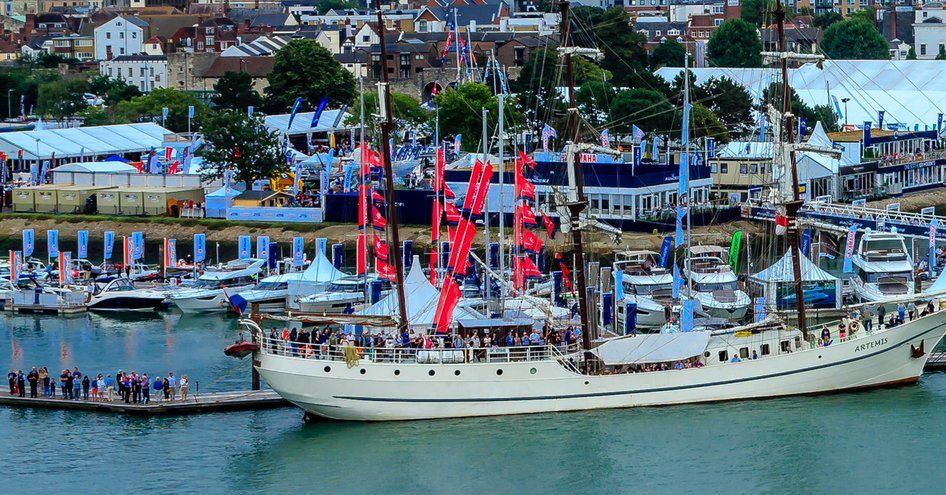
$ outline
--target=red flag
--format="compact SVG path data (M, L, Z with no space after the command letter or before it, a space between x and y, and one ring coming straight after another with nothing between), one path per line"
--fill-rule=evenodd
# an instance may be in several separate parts
M463 211L470 211L473 205L476 190L483 172L483 164L480 160L476 160L473 170L471 174L468 186L462 207Z
M531 228L538 226L538 221L532 209L528 205L524 203L520 203L517 208L516 214L518 215L522 226Z
M435 193L440 192L444 185L444 176L445 164L444 151L442 147L438 147L437 152L435 168L433 189Z
M429 259L429 278L432 285L436 286L438 281L437 270L438 252L434 249L430 252Z
M367 219L366 208L367 199L365 192L367 186L362 185L359 187L358 208L358 220L357 222L359 227L363 228Z
M370 166L377 167L381 167L382 161L380 152L369 149L365 150L366 157L365 162Z
M548 239L552 240L554 239L558 229L558 227L550 217L544 212L542 212L542 216L544 225L547 235Z
M167 173L170 174L174 174L178 173L180 162L176 160L169 167Z
M542 275L536 266L534 262L530 256L520 255L520 271L522 272L522 276L527 277L541 277Z
M166 147L165 150L165 160L171 160L174 151L172 147Z
M396 270L394 266L376 257L375 262L376 267L376 271L379 277L385 278L389 280L396 280Z
M518 257L514 257L513 260L513 280L512 280L514 289L519 290L523 290L525 286L525 278L521 269L521 264Z
M365 274L366 268L366 233L362 230L357 237L356 248L356 272L359 276Z
M522 164L532 168L536 167L536 163L533 158L525 154L524 152L520 151L519 154L519 158Z
M386 228L386 218L382 214L379 208L372 206L372 223L376 229L382 229Z
M438 240L439 240L441 223L443 212L442 213L443 208L440 202L437 198L434 198L432 208L432 225L431 240L435 247Z
M475 224L466 218L462 218L457 228L456 233L447 267L451 271L456 271L467 258L475 235Z
M471 209L472 214L477 216L482 215L491 178L493 171L491 164L487 163L480 179L477 190L475 199Z
M448 225L457 225L461 218L461 214L458 208L451 202L447 202L444 204L446 216L446 221Z
M378 202L385 202L385 198L376 190L372 190L372 200Z
M453 318L453 313L461 296L461 291L455 279L451 277L447 277L441 290L439 295L438 304L434 319L437 333L447 333Z
M521 233L521 247L529 251L536 252L536 253L540 251L543 245L543 243L540 238L536 236L534 232L528 229L523 229Z
M388 260L388 251L387 247L386 242L381 239L377 234L374 234L374 250L376 258L386 261Z
M555 258L558 262L560 270L562 273L564 281L568 288L569 292L574 292L570 274L570 271L564 261L560 253L555 253Z
M523 176L520 168L517 172L515 180L516 181L515 186L517 199L527 199L535 201L536 197L536 189L534 184Z
M447 199L454 199L456 198L456 194L454 193L446 182L444 182L443 185L444 197Z

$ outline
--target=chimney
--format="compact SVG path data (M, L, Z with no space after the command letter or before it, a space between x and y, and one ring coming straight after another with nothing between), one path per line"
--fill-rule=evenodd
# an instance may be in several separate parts
M35 19L36 18L35 14L26 14L26 18L24 27L24 31L26 35L32 34L36 26Z
M891 2L889 13L890 11L890 25L891 27L890 40L898 39L897 30L897 15L894 4Z

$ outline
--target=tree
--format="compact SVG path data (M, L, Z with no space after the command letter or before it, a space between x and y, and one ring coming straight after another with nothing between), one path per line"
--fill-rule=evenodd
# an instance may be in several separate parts
M831 11L814 17L812 24L814 27L818 27L824 30L836 23L844 20L844 18L841 14L836 12Z
M430 113L422 107L419 100L408 94L392 91L391 95L392 107L392 115L395 121L396 128L405 129L414 128L427 123L430 119ZM374 120L371 116L380 113L377 92L365 92L364 97L366 123L370 126ZM346 123L355 124L360 121L361 105L361 98L357 98L348 112L349 117Z
M356 82L353 75L333 58L330 52L312 39L296 39L291 41L276 53L273 70L267 77L270 85L265 89L267 110L273 113L288 112L297 98L303 98L304 109L315 109L323 97L329 98L329 104L334 106L351 103L356 93Z
M691 138L712 137L721 143L726 143L731 139L725 123L724 125L711 110L705 106L700 104L693 104L691 112L690 134Z
M262 103L262 99L257 91L253 88L252 81L252 77L247 72L238 72L228 71L214 84L214 89L217 93L212 99L213 105L219 109L232 109L246 111L249 106L260 107Z
M686 48L680 43L673 40L665 40L658 45L651 54L650 59L650 67L655 70L663 66L677 67L682 65L686 54Z
M101 97L106 105L111 106L116 104L121 101L127 101L142 94L137 86L126 83L119 79L112 79L105 75L93 76L89 81L89 92Z
M188 106L195 106L195 116L198 120L205 112L205 107L193 94L170 88L158 88L145 95L133 98L129 101L119 102L116 106L109 108L110 117L115 122L133 122L148 118L160 123L163 115L163 108L168 108L168 117L165 123L166 128L174 132L184 132L188 130ZM198 123L192 122L191 130L196 129Z
M330 10L349 10L358 8L358 3L348 0L320 0L318 3L319 13L323 15L327 13Z
M945 49L943 45L940 45L939 51L936 57L935 56L935 60L946 60L946 47Z
M753 124L753 118L751 113L752 99L748 92L745 88L727 77L717 78L709 78L703 85L695 87L693 100L701 102L708 108L729 131L730 135L741 137L748 133Z
M600 61L600 66L612 74L612 82L618 86L632 86L632 81L637 70L641 70L647 65L646 36L630 27L630 19L623 7L614 7L605 11L594 27L595 39L604 53L604 58Z
M658 91L641 88L637 88L618 92L614 97L610 107L610 121L614 123L613 128L621 132L630 132L631 126L635 125L646 132L668 133L672 126L675 115L675 109L665 95Z
M771 0L743 0L740 2L741 14L741 19L749 23L754 26L759 26L763 24L763 21L767 12L773 10L774 4Z
M598 126L604 125L609 115L610 105L614 97L615 93L613 86L606 82L600 81L589 81L578 88L575 95L576 101L579 111L583 118L593 125Z
M205 145L200 152L207 165L203 168L202 180L207 182L222 178L227 169L233 169L235 181L244 183L248 191L255 180L268 180L287 171L286 159L283 155L278 133L267 130L262 116L249 116L245 111L225 110L218 112L208 112L204 119L202 127Z
M83 95L88 89L88 83L84 80L76 79L67 81L59 80L47 82L39 86L37 105L37 110L40 114L49 116L59 121L76 115L88 105Z
M832 107L828 105L818 105L814 107L810 107L802 101L793 88L790 95L792 112L797 118L805 118L808 128L813 128L816 122L821 121L827 133L838 129L837 120L837 115ZM778 110L783 110L783 94L781 82L775 82L763 91L762 100L759 110L764 111L770 105Z
M915 49L911 46L908 52L907 56L907 60L915 60L917 59L917 55Z
M821 47L827 57L834 59L874 59L881 60L890 58L887 41L872 24L861 19L848 19L843 21L835 23L825 30L822 38Z
M464 83L455 88L449 87L438 93L434 100L435 105L439 107L440 123L441 129L448 130L444 134L451 133L464 135L461 143L463 150L474 151L481 146L482 124L481 108L486 108L488 112L488 122L498 123L498 100L486 85L479 83ZM513 128L517 123L522 121L522 116L513 108L513 103L506 99L505 118L507 129Z
M760 67L762 61L761 57L762 45L756 27L741 19L731 19L724 22L712 32L707 47L707 56L713 65L719 67Z

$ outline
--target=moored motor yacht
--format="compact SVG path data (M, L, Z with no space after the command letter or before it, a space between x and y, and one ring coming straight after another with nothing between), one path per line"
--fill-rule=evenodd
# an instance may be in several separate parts
M230 306L227 295L255 287L260 272L264 269L267 260L255 259L235 260L221 266L210 268L201 275L195 283L191 286L174 290L170 296L171 302L182 311L186 313L219 312L226 312Z
M244 299L249 307L257 306L259 311L264 312L277 312L285 310L289 291L288 287L289 281L299 280L302 276L304 272L294 272L267 277L261 280L259 284L249 289L237 292L238 295Z
M710 316L738 321L745 317L751 304L751 299L738 285L737 278L728 262L728 250L719 246L693 246L684 264L684 275L687 279L687 285L692 287L691 297L698 300L702 307Z
M342 313L353 308L358 305L366 302L366 298L370 300L373 297L368 294L374 281L380 281L380 293L373 296L379 299L391 289L390 282L384 279L369 278L367 284L364 276L350 276L331 282L323 292L299 298L297 302L301 312L309 313Z
M624 303L632 303L636 305L636 326L652 328L659 328L667 322L667 314L673 304L672 293L673 275L667 268L659 266L659 254L652 251L639 250L635 251L624 251L616 253L613 268L620 278L623 287L624 301L617 301L617 312L619 324L625 320Z
M862 235L856 251L851 258L852 263L856 268L857 276L850 280L855 293L861 300L874 302L887 297L894 297L914 294L914 285L913 262L903 236L895 232L876 232L868 231Z
M97 287L87 304L90 311L141 311L154 310L162 306L164 299L164 294L155 290L137 288L132 281L126 278L119 278L111 281L101 287Z

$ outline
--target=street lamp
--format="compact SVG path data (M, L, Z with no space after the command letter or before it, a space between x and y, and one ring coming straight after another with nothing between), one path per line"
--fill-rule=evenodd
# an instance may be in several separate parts
M845 127L847 126L848 122L848 117L847 104L849 100L850 102L850 98L846 97L841 100L844 105L844 123Z

